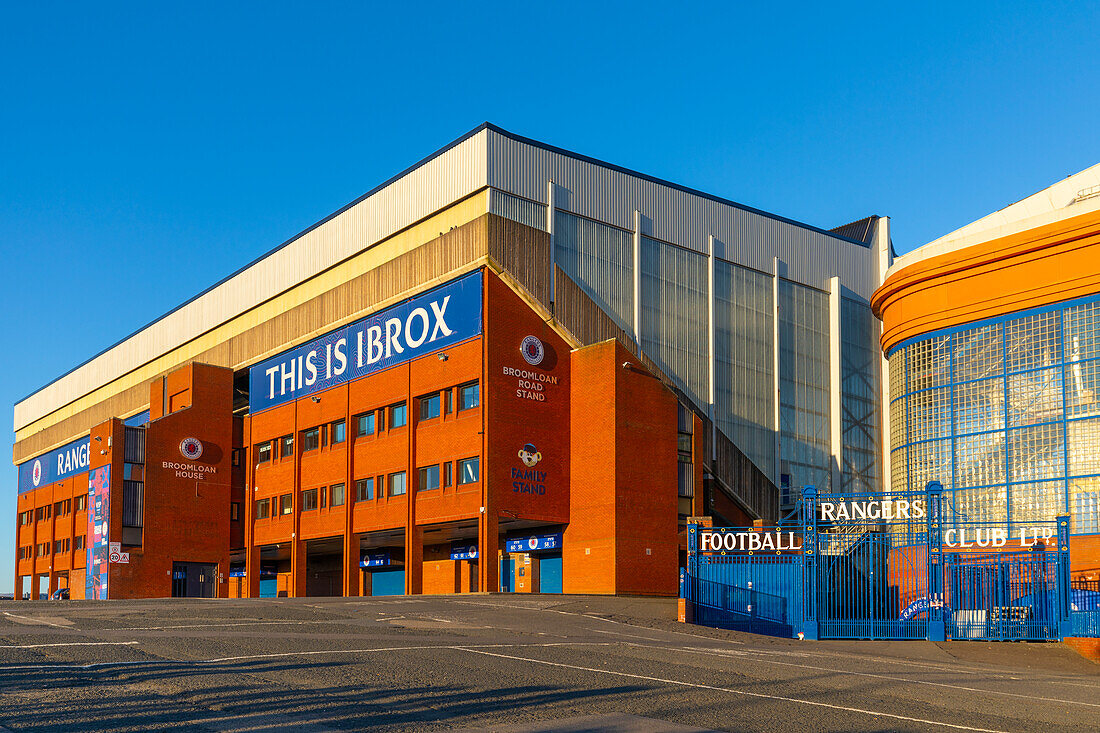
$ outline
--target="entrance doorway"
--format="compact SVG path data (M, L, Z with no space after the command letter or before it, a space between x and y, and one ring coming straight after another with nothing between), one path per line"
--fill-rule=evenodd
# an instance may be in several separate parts
M182 562L174 562L172 576L172 597L212 598L216 597L217 565L213 564Z

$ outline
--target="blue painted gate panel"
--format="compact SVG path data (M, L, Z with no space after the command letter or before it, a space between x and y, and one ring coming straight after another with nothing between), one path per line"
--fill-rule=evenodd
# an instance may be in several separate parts
M539 566L540 592L545 593L563 593L562 557L559 553L555 555L544 555L539 558Z
M501 592L513 592L516 586L515 581L515 573L516 567L515 558L510 556L505 556L501 559L499 576L500 580L500 588Z
M372 571L371 596L383 596L404 595L404 584L405 586L404 570L389 570L385 571Z
M792 637L802 622L802 564L800 555L740 555L695 556L691 558L687 580L689 597L693 601L695 623L770 635Z
M958 640L1059 640L1059 609L1057 593L1058 562L1053 553L1040 552L1001 553L947 554L949 627L952 638Z

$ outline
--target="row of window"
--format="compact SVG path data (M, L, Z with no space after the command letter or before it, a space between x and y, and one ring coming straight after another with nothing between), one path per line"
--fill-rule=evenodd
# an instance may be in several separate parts
M391 430L407 425L407 407L405 401L354 416L355 437L360 438L386 431L387 417ZM325 445L336 445L346 442L346 425L343 419L326 425L313 427L300 432L302 453L318 449ZM419 397L417 401L420 422L440 417L441 411L449 415L453 410L453 391L449 389ZM276 456L281 459L293 457L294 448L294 435L286 435L275 440L256 444L254 450L257 465L269 462ZM478 407L480 403L479 384L475 382L458 386L458 410L462 411Z
M74 551L81 551L85 549L85 541L86 539L84 535L79 535L74 538L65 538L56 540L53 544L53 554L61 554L70 552L70 548ZM18 555L20 560L29 559L33 557L44 557L51 554L51 542L43 542L33 546L28 546L20 547Z
M406 472L401 471L383 475L356 480L356 502L373 500L385 494L387 485L391 497L403 495L407 492ZM303 512L322 508L343 506L346 502L346 484L340 483L331 486L306 489L301 490L301 508ZM442 475L442 487L452 486L454 463L447 462L419 468L419 491L427 491L441 488L440 480ZM279 516L293 513L292 494L287 493L275 498L257 499L255 505L255 519L269 519L275 511ZM479 479L479 459L475 457L458 461L458 485L478 483Z
M61 517L70 515L73 510L73 499L67 499L56 502L52 505L46 505L33 510L27 510L18 514L19 526L25 526L35 522L48 520L52 517ZM87 495L81 495L75 498L75 511L82 511L86 509L87 503Z

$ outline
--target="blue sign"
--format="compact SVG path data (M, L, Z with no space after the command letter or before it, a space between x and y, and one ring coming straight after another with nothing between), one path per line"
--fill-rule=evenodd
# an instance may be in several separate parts
M246 577L246 567L243 565L235 566L230 567L229 577Z
M19 465L18 470L18 490L20 494L88 470L89 464L90 438L84 437Z
M508 539L506 542L506 552L511 553L526 553L539 551L560 549L562 545L562 533L555 533L551 534L537 535L522 538Z
M929 611L934 608L946 608L942 600L935 599L925 596L912 601L900 614L899 621L908 621L913 619L920 615Z
M392 565L389 552L377 552L375 553L362 553L360 563L360 567L380 567Z
M478 558L478 548L476 543L452 543L450 555L450 560L470 560Z
M250 412L255 413L403 363L420 356L480 335L482 330L482 274L477 271L268 359L250 369Z

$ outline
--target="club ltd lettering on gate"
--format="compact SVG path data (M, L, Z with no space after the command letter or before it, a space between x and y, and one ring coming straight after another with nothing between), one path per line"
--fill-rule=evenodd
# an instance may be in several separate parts
M481 334L482 273L476 271L266 360L250 369L250 408L254 413L391 367Z
M752 532L707 531L700 531L699 549L703 552L713 552L724 551L731 552L784 551L797 551L802 549L801 538L794 531Z

